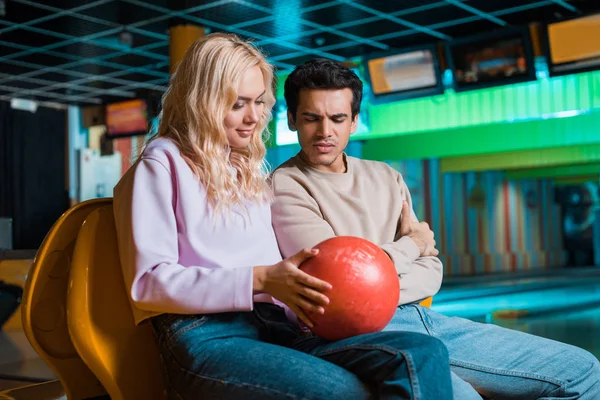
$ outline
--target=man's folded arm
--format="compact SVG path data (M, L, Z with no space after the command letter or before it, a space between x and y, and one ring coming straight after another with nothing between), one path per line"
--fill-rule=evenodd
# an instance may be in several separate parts
M323 217L316 201L303 189L276 192L276 200L272 207L273 226L282 255L287 258L303 248L310 248L327 239L337 236L333 229ZM433 295L438 291L441 284L442 266L440 260L435 257L420 257L418 248L410 238L404 237L396 241L380 246L388 254L394 263L401 279L401 289L400 304L417 301Z

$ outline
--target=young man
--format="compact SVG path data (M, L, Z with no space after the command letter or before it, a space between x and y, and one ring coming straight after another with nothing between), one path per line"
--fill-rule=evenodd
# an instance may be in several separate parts
M309 248L330 237L348 235L363 237L381 246L394 262L401 282L400 304L392 321L386 329L420 332L441 339L448 349L451 361L454 397L459 400L480 399L484 396L496 399L600 399L600 364L594 356L580 348L524 333L458 318L448 318L416 303L437 292L442 282L442 265L437 256L434 235L426 223L417 221L412 209L410 194L400 173L383 163L363 160L347 156L344 152L351 134L355 132L362 95L362 84L355 74L339 63L321 59L308 62L296 68L285 82L285 97L288 107L288 122L291 129L297 131L302 151L273 172L272 181L275 197L273 208L273 224L283 256L288 257L302 248Z

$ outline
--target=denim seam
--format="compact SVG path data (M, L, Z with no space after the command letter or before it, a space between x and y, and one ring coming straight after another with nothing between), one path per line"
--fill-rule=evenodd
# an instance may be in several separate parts
M202 325L207 321L207 316L202 316L187 326L182 328L175 331L172 331L170 327L166 327L166 331L167 330L173 333L171 335L167 334L165 338L165 342L170 348L174 342L185 333Z
M172 385L169 388L169 390L173 392L177 395L178 399L179 400L186 400L184 396ZM170 397L167 392L167 399L170 400L172 400L168 398Z
M409 372L409 378L411 383L413 394L413 400L421 400L420 385L415 364L413 359L411 355L402 351L398 351L404 358L407 364Z
M434 336L435 331L432 324L428 322L428 318L426 318L422 309L420 308L423 306L418 306L416 305L414 306L417 311L424 326L430 336Z
M565 382L560 381L552 378L525 372L505 370L487 367L482 366L464 362L458 361L451 358L449 363L453 366L465 368L493 374L496 375L512 376L532 379L549 383L555 385L559 388L564 388Z
M404 352L388 346L358 344L360 345L350 345L322 352L316 352L316 356L320 358L330 355L349 350L363 350L367 351L374 350L382 351L396 356L400 353L406 362L409 375L409 379L413 393L413 400L420 400L421 396L419 388L419 383L414 362L410 354Z
M180 364L175 356L168 347L168 350L174 363L183 373L202 379L221 383L227 385L236 386L246 388L256 389L264 391L272 392L290 399L299 400L309 400L311 399L297 397L294 395L288 393L284 393L274 389L252 384L240 382L234 382L225 380L218 378L200 374L192 371L184 367ZM179 396L184 397L177 390L174 385L171 385L171 389L175 391Z
M386 352L392 354L396 355L399 351L392 347L383 345L355 344L353 345L349 345L328 350L321 351L317 351L315 354L319 357L338 353L343 351L352 350L378 350Z
M566 384L559 386L560 392L559 391L560 395L561 398L566 396L567 392L567 384ZM588 375L589 371L594 369L594 363L592 363L589 368L583 376ZM595 384L600 384L600 381L598 381L593 385L585 391L587 392L592 389L592 388ZM582 379L582 376L579 376L578 379ZM580 396L584 394L586 393L580 393ZM568 382L573 384L573 381Z
M590 366L590 367L587 372L589 372L589 371L594 369L595 367L595 363L592 363ZM594 385L599 384L600 386L600 380L598 381L593 385L589 388L588 387L588 391L591 390L591 389ZM566 389L565 387L565 391L566 393ZM587 376L587 373L586 374Z
M585 391L587 392L582 393L582 395L587 393L591 391L594 387L594 386L599 385L600 385L600 380L596 381L593 385L588 388L589 389ZM566 390L565 391L566 393Z

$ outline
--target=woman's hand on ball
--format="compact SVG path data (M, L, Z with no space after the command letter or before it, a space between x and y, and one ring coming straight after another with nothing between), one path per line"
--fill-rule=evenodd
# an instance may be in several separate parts
M294 255L272 266L254 267L254 292L267 293L285 304L309 327L313 327L313 324L304 311L323 314L325 305L329 304L329 298L322 293L333 288L330 284L314 277L300 270L299 266L306 260L318 254L318 249L304 249Z

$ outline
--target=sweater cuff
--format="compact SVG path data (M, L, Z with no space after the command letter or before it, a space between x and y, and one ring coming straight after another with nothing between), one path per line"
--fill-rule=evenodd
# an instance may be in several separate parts
M253 310L253 267L247 267L243 268L235 268L236 278L236 283L234 299L234 309L239 310L245 310L249 311Z
M398 243L402 248L406 249L407 255L409 258L411 263L413 263L420 255L420 251L417 245L410 237L406 236L405 236L399 239L396 243Z

